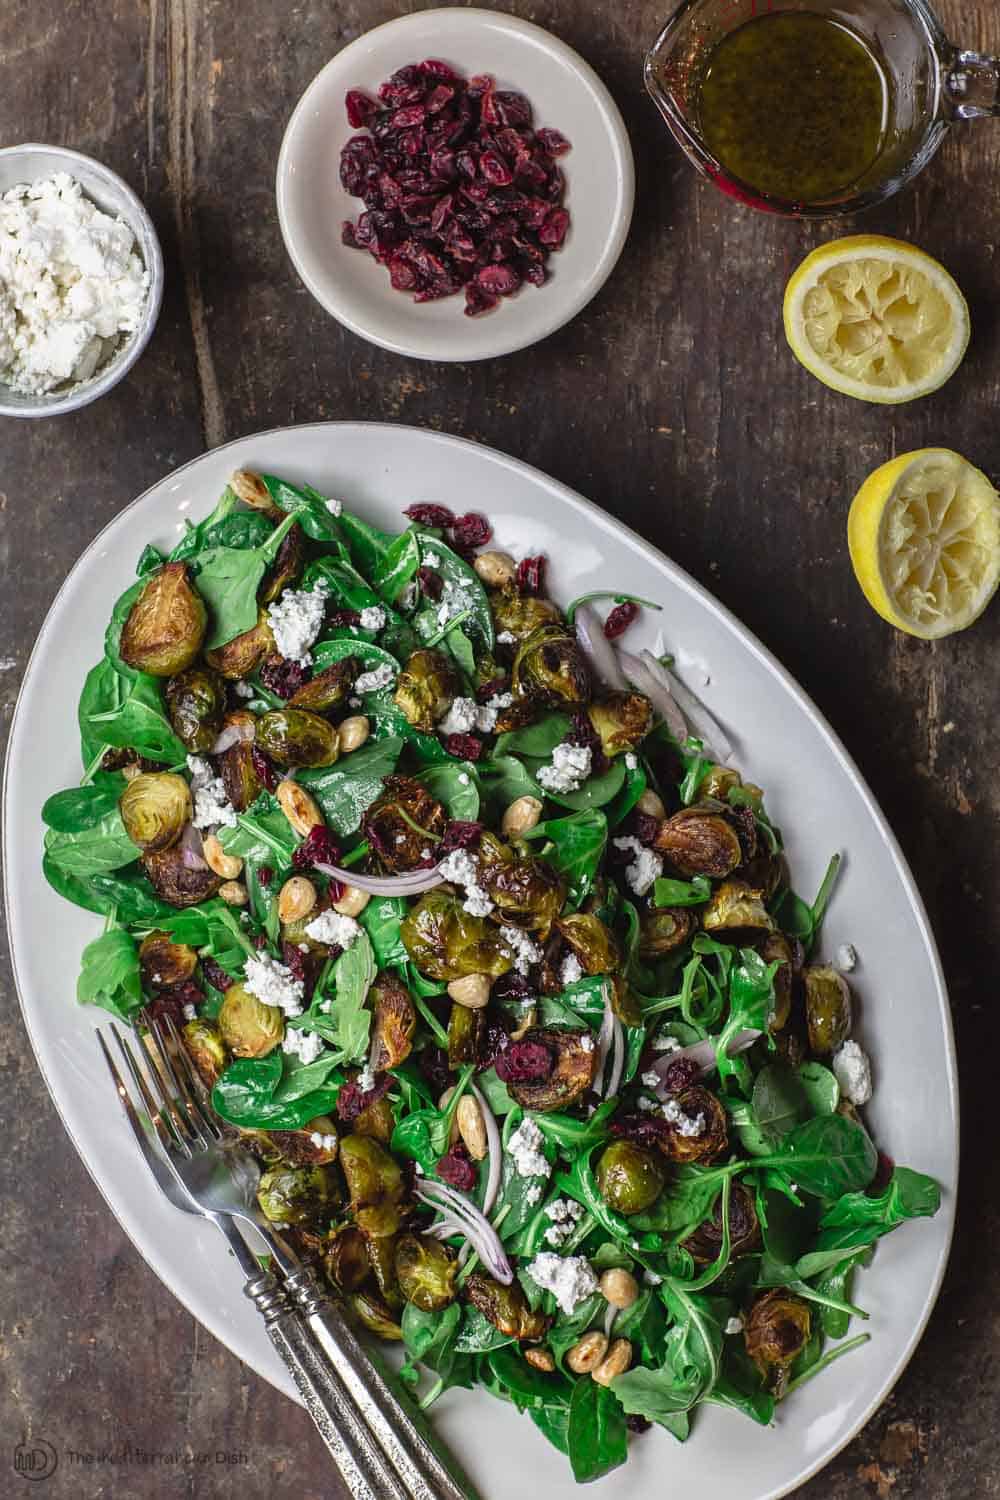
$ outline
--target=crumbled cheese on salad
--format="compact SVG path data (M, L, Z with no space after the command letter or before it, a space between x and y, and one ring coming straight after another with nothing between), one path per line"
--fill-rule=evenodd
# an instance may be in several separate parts
M660 1084L662 1080L658 1072L651 1070L641 1074L641 1081L644 1086L655 1090Z
M367 606L360 611L360 625L363 629L377 633L383 629L386 623L386 612L381 606Z
M556 745L552 753L552 765L539 768L536 779L546 790L554 792L567 792L577 790L590 774L592 759L591 747L564 742Z
M745 1326L743 1316L736 1316L728 1319L724 1329L725 1334L731 1336L736 1335L742 1332Z
M509 691L492 696L485 704L477 706L476 728L483 733L493 733L499 713L513 704L513 696Z
M238 819L236 811L229 801L222 778L213 776L208 782L194 789L192 822L196 828L205 829L220 826L237 827Z
M182 1008L182 1013L186 1021L191 1021L195 1019L197 1014L195 1006L191 1003L185 1003Z
M479 870L478 861L466 851L460 849L454 851L445 857L438 866L438 870L444 879L465 888L465 898L462 908L474 916L485 916L492 912L494 904L478 883Z
M542 1183L534 1183L525 1191L525 1200L531 1206L535 1206L541 1200L544 1190Z
M442 629L459 616L467 614L473 606L474 601L471 595L460 585L446 578L443 585L442 595L437 607L436 620L438 628Z
M354 919L331 910L327 910L322 912L308 923L305 929L306 935L315 941L345 949L349 948L359 937L362 929Z
M329 498L326 502L326 506L328 510L334 517L338 517L342 514L343 504L339 499L333 498Z
M255 689L252 684L242 680L238 680L232 683L233 689L237 696L246 699L252 699L255 695Z
M276 647L281 656L302 666L309 666L313 662L310 648L321 632L328 600L328 584L321 578L311 591L286 588L279 599L268 607L268 619L274 638Z
M843 1097L856 1106L864 1105L871 1099L873 1090L870 1060L859 1044L851 1039L843 1043L832 1059L832 1069L839 1085Z
M527 974L531 966L541 962L544 956L542 948L526 933L520 929L509 925L503 925L500 930L500 936L503 947L513 959L517 972L523 975Z
M645 1284L651 1287L655 1287L662 1284L663 1278L652 1270L646 1269L643 1273L643 1280Z
M835 966L843 972L851 972L857 966L857 952L853 945L845 943L838 948L835 957Z
M499 644L506 645L512 645L516 644L516 639L513 633L507 629L497 634L496 639Z
M293 975L292 970L265 952L247 959L244 969L244 988L264 1003L282 1009L288 1017L301 1014L304 995L304 983Z
M599 1280L586 1257L577 1256L563 1257L552 1252L540 1252L526 1268L527 1272L541 1289L552 1292L561 1310L569 1316L578 1305L597 1290Z
M321 1038L314 1033L307 1033L298 1029L288 1029L285 1034L282 1044L282 1051L288 1054L297 1056L303 1064L307 1065L317 1060L323 1050L323 1043Z
M318 1149L329 1151L334 1150L337 1145L337 1135L330 1133L326 1134L316 1131L312 1131L309 1137L310 1143Z
M541 1130L533 1120L525 1116L508 1141L507 1150L513 1160L518 1175L522 1177L547 1177L551 1170L550 1164L540 1149L544 1142L544 1136Z
M662 1108L662 1114L667 1121L675 1126L679 1135L685 1138L694 1138L700 1136L704 1133L706 1126L705 1115L701 1113L694 1117L687 1116L674 1099L667 1099Z
M432 551L427 551L422 558L422 565L429 568L434 569L440 568L441 562L440 556Z
M373 669L360 675L356 680L354 686L355 694L361 694L380 691L390 686L395 678L395 671L391 663L384 663Z
M585 1031L580 1038L580 1044L582 1051L589 1052L595 1050L595 1039L591 1033Z
M370 1064L366 1064L359 1073L356 1080L358 1088L364 1093L368 1092L376 1086L376 1075Z
M572 1199L558 1198L549 1203L545 1209L545 1214L552 1222L545 1232L543 1240L557 1250L569 1240L585 1211L583 1205Z
M446 735L467 733L476 727L478 706L472 698L456 697L451 704L438 726L440 733Z
M659 1052L663 1052L670 1053L681 1050L681 1045L677 1038L667 1033L662 1033L654 1037L652 1044L653 1050Z
M634 860L625 868L625 879L631 890L638 896L645 895L663 872L663 860L656 852L640 843L635 836L623 836L613 840L614 847L634 853Z
M638 756L632 752L627 752L624 757L625 768L631 771L637 769L638 765Z
M577 982L582 976L583 970L579 960L574 953L569 953L562 961L559 971L559 979L562 986L567 987Z

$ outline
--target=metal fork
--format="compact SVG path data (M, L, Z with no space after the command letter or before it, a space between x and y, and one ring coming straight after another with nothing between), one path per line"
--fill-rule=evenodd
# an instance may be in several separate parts
M236 1219L252 1226L263 1238L283 1275L285 1289L290 1293L330 1365L330 1378L339 1389L344 1409L353 1414L356 1437L383 1471L379 1500L467 1500L472 1492L467 1480L459 1484L438 1455L423 1424L358 1342L339 1308L321 1288L312 1268L302 1264L287 1242L266 1219L255 1200L261 1167L248 1151L226 1140L213 1111L207 1091L192 1065L176 1028L169 1017L162 1023L143 1013L155 1051L154 1092L124 1039L117 1037L127 1065L156 1131L168 1165L199 1210L221 1221Z

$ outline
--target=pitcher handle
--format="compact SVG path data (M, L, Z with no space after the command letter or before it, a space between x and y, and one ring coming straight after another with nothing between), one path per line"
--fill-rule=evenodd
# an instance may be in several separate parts
M946 77L946 90L954 119L968 119L1000 116L1000 58L973 51L957 51Z

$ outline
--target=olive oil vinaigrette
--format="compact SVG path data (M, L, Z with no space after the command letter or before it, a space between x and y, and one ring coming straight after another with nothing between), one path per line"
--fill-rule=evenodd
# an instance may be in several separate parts
M798 203L813 203L851 190L879 158L886 139L891 89L884 69L859 34L827 16L809 12L785 12L756 17L727 34L708 55L698 93L697 114L706 145L726 170L760 193Z

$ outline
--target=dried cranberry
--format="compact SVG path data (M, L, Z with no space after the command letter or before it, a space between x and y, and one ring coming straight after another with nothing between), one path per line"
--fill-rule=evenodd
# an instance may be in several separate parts
M645 813L637 812L632 820L632 830L640 844L652 844L660 830L660 819L653 817L652 813Z
M257 884L265 887L269 886L274 878L274 872L269 865L259 865L257 871Z
M255 948L259 951L266 949L268 946L268 939L265 933L259 933L252 936L251 940Z
M295 979L304 982L306 977L306 957L297 944L285 940L282 944L282 961L290 971Z
M437 59L426 59L417 65L419 73L427 77L440 80L459 82L459 75L446 63Z
M367 1090L362 1090L356 1079L344 1084L337 1097L337 1112L340 1119L348 1122L353 1121L365 1110L380 1099L389 1090L394 1080L389 1074L380 1074L373 1087Z
M473 735L457 733L446 736L444 740L444 746L449 754L460 759L472 761L477 761L483 753L484 746L483 741Z
M478 1040L476 1055L477 1070L482 1071L494 1065L499 1055L510 1046L510 1038L501 1020L492 1018L487 1020Z
M469 512L456 518L452 528L455 541L466 547L479 547L484 545L492 538L493 530L487 518L480 513Z
M329 829L321 824L310 830L301 844L297 847L292 856L293 867L298 870L310 868L319 863L333 865L338 863L341 851L338 843Z
M669 1094L681 1094L693 1084L698 1082L701 1075L701 1070L693 1057L679 1057L676 1062L672 1062L663 1075L663 1085Z
M443 837L437 848L437 856L442 857L453 850L477 848L485 828L482 822L457 820L451 820L446 826Z
M404 515L416 524L426 526L444 529L450 528L454 522L454 514L448 507L432 503L418 503L412 505L403 511Z
M498 298L486 290L477 282L471 282L466 285L465 292L466 302L465 313L470 316L476 316L493 310L498 305Z
M272 655L265 661L260 670L260 680L269 691L286 700L303 686L308 676L307 669L296 662L287 660L279 655Z
M537 233L541 244L554 248L561 246L565 238L569 224L569 215L565 209L557 208L551 211Z
M871 1197L880 1196L887 1188L895 1170L895 1160L879 1149L877 1156L877 1164L875 1176L872 1182L866 1190L867 1195Z
M204 958L201 962L202 971L207 981L217 990L225 992L236 982L216 961L210 958Z
M477 701L485 704L495 697L503 694L510 689L510 678L506 675L500 675L489 680L478 688L476 692Z
M571 142L559 131L550 127L544 127L535 132L536 143L550 156L560 156L571 150Z
M441 1180L461 1191L469 1192L476 1186L477 1172L464 1145L457 1144L437 1161L436 1171Z
M146 1012L151 1022L156 1022L162 1025L169 1019L180 1030L185 1023L183 1009L184 1003L173 987L172 988L161 992L152 1000L147 1003ZM204 997L199 990L199 999L203 1001Z
M625 601L610 612L604 624L604 635L609 640L614 640L622 636L638 616L640 609L639 605L633 601Z
M497 1002L527 1000L534 998L535 990L526 977L522 975L515 969L511 969L496 980L492 990L492 996Z
M443 581L439 572L422 565L417 571L415 576L422 593L430 600L436 601L440 598L443 591Z
M548 1047L539 1042L520 1041L514 1042L497 1057L496 1064L497 1076L506 1084L544 1080L551 1075L554 1065L554 1058Z
M352 129L361 129L368 125L378 110L377 102L356 88L348 91L345 101L348 121Z
M633 1414L626 1416L626 1426L629 1431L635 1434L642 1434L652 1429L652 1422L648 1419L642 1416Z
M479 287L496 296L510 296L520 288L520 279L514 269L508 265L498 264L485 267L476 275Z
M669 1146L672 1128L663 1116L646 1113L619 1116L611 1122L610 1128L613 1134L631 1141L638 1145L654 1149Z
M428 1042L422 1049L417 1057L418 1066L434 1093L435 1097L439 1097L451 1084L451 1070L449 1066L447 1051Z
M361 617L359 611L347 608L342 608L327 613L326 622L328 628L355 628L359 626Z
M535 595L541 594L544 584L546 564L547 560L543 555L524 558L518 565L515 577L516 586L520 592Z
M274 792L279 784L280 778L278 772L269 758L255 745L251 748L251 760L254 771L258 779L267 791Z

